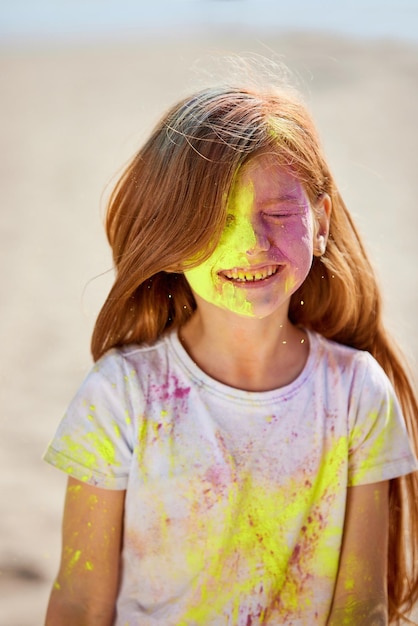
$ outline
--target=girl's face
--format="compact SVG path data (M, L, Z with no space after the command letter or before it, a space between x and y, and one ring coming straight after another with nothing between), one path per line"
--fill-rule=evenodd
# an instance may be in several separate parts
M195 295L216 306L245 317L264 318L284 307L287 314L291 296L304 281L309 272L314 254L321 255L324 251L328 231L329 201L327 196L322 197L317 208L320 217L315 220L309 200L301 184L292 174L290 170L281 166L273 156L267 154L251 158L238 172L228 202L227 222L217 248L209 258L198 266L184 272L185 277Z

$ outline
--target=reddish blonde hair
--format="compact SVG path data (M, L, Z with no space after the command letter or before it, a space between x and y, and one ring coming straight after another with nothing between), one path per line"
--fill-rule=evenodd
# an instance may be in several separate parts
M167 331L183 325L195 309L194 298L182 273L186 259L194 259L195 266L209 256L215 248L226 221L226 202L237 168L255 152L267 151L276 155L282 165L291 167L303 184L313 204L324 192L330 196L333 208L326 254L320 259L315 258L307 279L291 299L289 316L293 323L308 327L337 342L370 352L382 366L391 380L401 403L410 437L418 451L418 405L401 356L383 327L380 294L373 271L356 228L337 189L324 157L312 120L301 100L292 91L219 87L203 90L175 105L164 117L123 174L110 198L106 226L116 268L116 279L97 320L92 339L92 356L97 359L110 348L128 343L151 343ZM389 613L391 623L398 623L403 612L408 612L418 598L418 474L414 473L390 482L390 528L388 566Z

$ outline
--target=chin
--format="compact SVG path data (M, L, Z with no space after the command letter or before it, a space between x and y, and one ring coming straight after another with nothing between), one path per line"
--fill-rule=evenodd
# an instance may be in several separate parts
M266 319L278 314L279 310L283 307L274 307L252 306L250 310L244 310L232 307L223 307L225 311L228 311L233 314L246 319L261 320ZM287 307L286 309L286 316L287 314Z

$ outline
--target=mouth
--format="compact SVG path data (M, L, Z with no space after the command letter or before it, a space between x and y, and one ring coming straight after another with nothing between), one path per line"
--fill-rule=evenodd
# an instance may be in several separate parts
M263 267L255 269L248 268L244 269L236 268L219 272L220 276L230 281L241 283L255 283L267 280L279 272L280 266L276 265L268 265Z

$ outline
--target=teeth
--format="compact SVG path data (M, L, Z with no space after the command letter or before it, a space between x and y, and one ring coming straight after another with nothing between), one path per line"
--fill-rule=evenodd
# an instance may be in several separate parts
M231 270L224 271L223 275L229 279L240 282L254 282L258 281L263 280L271 276L277 272L278 268L277 266L266 266L265 268L258 270L254 271L234 268Z

